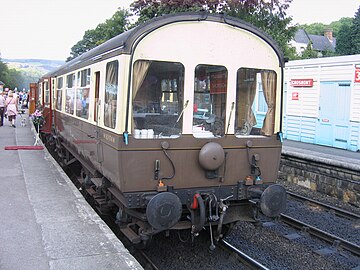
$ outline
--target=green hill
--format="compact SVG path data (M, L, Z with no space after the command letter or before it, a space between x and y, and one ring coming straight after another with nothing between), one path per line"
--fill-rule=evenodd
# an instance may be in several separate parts
M9 69L14 69L20 72L23 78L21 85L18 85L19 89L28 88L30 83L38 81L40 77L46 74L55 70L65 63L64 61L53 60L33 59L0 59L5 63L6 63Z
M22 71L29 74L35 74L33 75L41 76L56 69L65 63L64 61L53 60L31 59L3 59L2 58L3 62L7 63L9 68L13 68L17 70Z

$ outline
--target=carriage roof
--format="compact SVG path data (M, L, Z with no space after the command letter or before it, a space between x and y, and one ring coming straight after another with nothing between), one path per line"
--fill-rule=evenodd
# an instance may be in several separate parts
M198 13L183 13L171 14L157 17L149 21L123 33L86 52L74 59L68 62L55 71L44 75L50 77L65 74L72 71L120 54L132 54L136 42L142 37L163 26L170 24L179 22L202 21L209 21L222 23L226 24L249 31L263 40L271 46L279 58L279 65L283 67L284 63L283 55L273 39L256 27L246 22L236 18L227 16L223 14L211 14L203 12Z

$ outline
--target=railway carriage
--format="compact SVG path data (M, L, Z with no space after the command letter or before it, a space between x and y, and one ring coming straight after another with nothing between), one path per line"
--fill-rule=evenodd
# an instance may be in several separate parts
M193 238L206 227L212 239L220 240L238 220L256 221L258 210L271 217L277 216L285 207L286 196L283 188L276 183L281 151L281 113L283 66L282 54L272 40L256 28L242 21L221 15L200 13L169 15L157 18L124 33L85 53L47 76L50 84L47 89L52 90L53 134L59 156L65 166L75 161L81 163L84 188L92 195L100 211L114 213L122 231L135 244L146 245L154 234L171 230L188 230Z
M51 74L46 74L41 78L35 86L37 91L32 96L37 98L36 105L37 108L41 108L42 114L45 120L41 128L42 137L48 139L52 132L53 116L53 102L54 98L53 96L55 92L53 86L54 88L54 78L49 75Z

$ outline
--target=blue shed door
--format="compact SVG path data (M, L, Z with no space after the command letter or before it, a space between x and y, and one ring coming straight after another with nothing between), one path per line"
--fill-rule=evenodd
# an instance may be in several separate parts
M349 130L350 132L349 123L350 106L351 90L351 81L346 81L342 82L320 82L320 93L319 112L316 136L316 144L331 146L339 148L347 149L349 145Z

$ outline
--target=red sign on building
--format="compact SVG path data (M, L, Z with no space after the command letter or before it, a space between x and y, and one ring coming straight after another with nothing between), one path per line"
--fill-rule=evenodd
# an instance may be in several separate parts
M355 80L353 80L357 83L360 83L360 69L358 68L356 68L355 71Z
M291 79L290 84L293 87L313 87L313 79Z
M292 100L299 100L299 93L297 92L293 92L292 95Z

